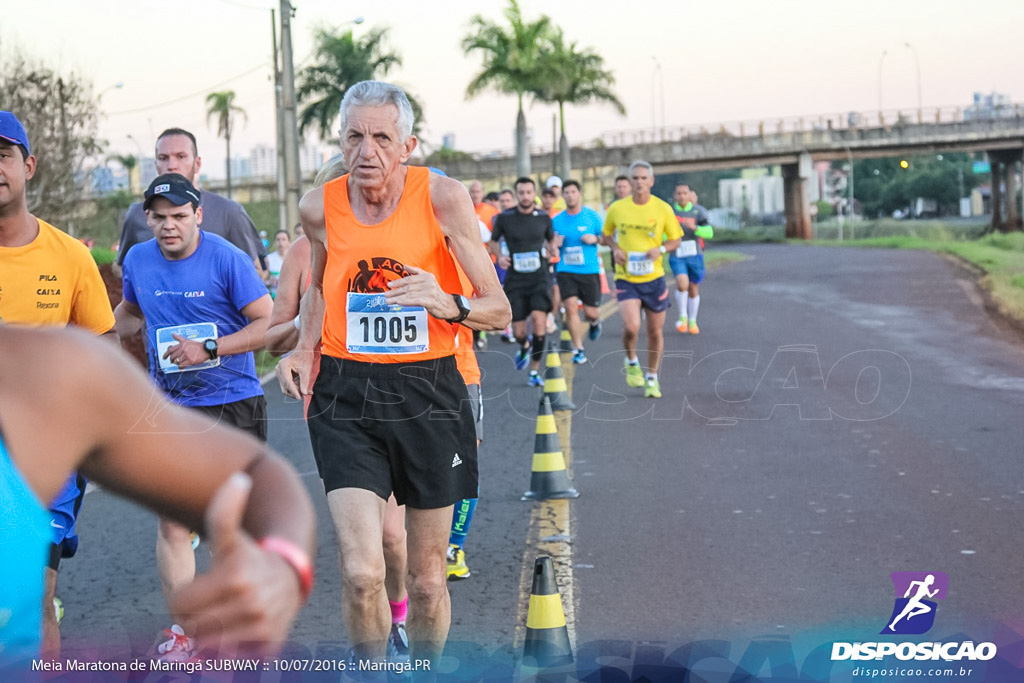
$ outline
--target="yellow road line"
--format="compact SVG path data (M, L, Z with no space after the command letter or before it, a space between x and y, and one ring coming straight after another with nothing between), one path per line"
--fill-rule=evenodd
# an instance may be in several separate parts
M572 555L570 500L561 499L535 502L531 512L521 568L519 598L517 608L513 644L513 651L520 654L525 640L529 598L531 594L535 560L544 555L551 556L556 579L564 610L569 639L575 653L576 643L575 616L577 603L575 594ZM559 443L565 458L567 473L572 481L571 432L571 412L557 412L555 418ZM570 354L560 354L569 396L572 397L574 369Z

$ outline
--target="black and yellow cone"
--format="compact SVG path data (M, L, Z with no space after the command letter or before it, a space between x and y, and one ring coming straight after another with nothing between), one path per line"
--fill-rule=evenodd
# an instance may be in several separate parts
M527 667L544 668L572 664L574 660L568 634L566 621L551 558L546 556L536 559L527 619L527 630L524 644L523 665Z
M557 434L557 428L549 398L545 395L542 399L536 425L535 442L531 477L530 490L523 494L521 500L539 500L577 498L579 494L569 481L564 457Z
M559 353L573 353L575 349L574 349L570 333L565 322L563 321L560 338Z
M571 400L567 392L567 384L564 375L559 354L551 348L546 354L546 367L544 375L544 396L550 398L552 409L557 411L574 410L576 407Z

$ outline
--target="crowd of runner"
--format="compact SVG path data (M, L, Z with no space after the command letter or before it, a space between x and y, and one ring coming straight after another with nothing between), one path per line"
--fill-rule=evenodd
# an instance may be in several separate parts
M530 386L544 386L539 367L550 335L565 327L575 365L588 364L585 344L601 337L605 262L614 267L614 289L623 326L625 382L659 399L664 319L671 303L663 260L668 260L676 282L677 332L696 335L704 242L714 234L688 185L677 185L672 205L652 195L653 167L639 160L613 182L616 198L602 213L586 205L581 182L550 175L539 193L531 176L486 194L479 180L464 185L439 170L407 165L416 148L411 105L401 88L368 80L348 88L341 106L341 154L326 165L300 203L301 235L279 230L268 254L242 206L199 186L200 156L192 133L169 127L155 140L157 175L126 215L115 267L123 282L123 300L112 310L97 268L85 246L28 212L25 188L35 169L27 132L12 112L0 112L0 342L27 367L43 368L43 349L77 350L107 369L114 345L85 338L82 332L24 330L20 327L76 327L125 342L142 333L151 388L173 407L158 411L172 428L203 420L235 428L124 435L101 442L67 411L66 458L43 478L31 458L38 447L16 424L15 389L0 370L0 490L18 505L0 529L0 547L37 548L1 575L22 587L0 627L0 661L60 655L58 568L77 548L75 523L89 474L159 511L155 567L171 614L192 616L196 631L172 623L156 641L154 654L173 662L194 659L212 627L196 614L210 612L241 635L277 646L312 587L312 509L291 468L267 449L267 407L252 352L264 348L282 357L275 371L284 394L304 401L311 443L340 550L342 614L354 661L438 660L451 620L447 581L471 577L464 550L479 492L477 449L483 438L481 375L474 350L486 348L488 331L515 343L514 362ZM284 630L265 626L265 616L223 618L232 601L203 600L217 580L234 580L233 552L253 560L253 579L279 587L261 608L284 617ZM126 448L161 463L180 446L224 454L224 460L196 458L146 474L127 472ZM214 579L196 575L196 547L205 541L215 554ZM128 364L113 372L128 394L144 393L137 369ZM134 421L129 401L95 419L110 426ZM640 331L646 323L646 359L638 357ZM456 420L430 419L438 410L461 416ZM383 400L390 393L405 397L401 404ZM228 508L230 520L210 521ZM35 500L52 501L48 513Z

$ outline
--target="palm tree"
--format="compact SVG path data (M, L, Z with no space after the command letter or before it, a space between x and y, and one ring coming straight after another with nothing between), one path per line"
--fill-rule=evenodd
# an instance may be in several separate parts
M556 29L541 56L541 71L540 86L535 92L535 96L542 101L558 104L560 128L559 151L559 172L562 178L569 177L571 170L570 148L567 137L564 111L566 104L582 105L594 102L611 104L623 116L626 112L622 103L611 90L614 80L612 73L604 69L603 58L590 48L580 51L575 41L566 45L561 29Z
M552 30L550 19L544 16L533 22L525 23L517 0L511 0L504 12L507 26L491 22L479 15L472 17L469 31L461 44L465 52L478 51L483 55L483 68L471 81L467 87L466 96L470 98L487 89L517 96L518 106L516 129L516 162L518 175L527 176L530 172L530 156L527 139L523 100L525 93L536 91L540 74L541 56Z
M133 172L138 164L138 159L133 155L129 154L127 155L111 155L106 159L109 161L115 161L124 168L128 176L129 186L129 192L134 194L134 185Z
M386 50L384 44L387 33L387 28L372 29L364 38L355 39L351 30L338 35L322 30L316 32L315 64L305 68L299 74L296 95L298 102L305 105L300 114L299 125L300 134L315 125L322 140L329 140L338 133L331 129L338 116L341 102L348 88L358 82L383 78L395 66L401 66L401 57L395 52ZM418 132L422 119L422 108L413 96L406 91L414 112L414 133Z
M228 91L210 93L206 98L207 106L207 117L208 125L211 118L216 117L218 130L216 135L224 137L226 144L226 179L227 197L231 197L232 190L231 177L231 161L230 144L235 114L241 114L243 118L247 118L245 111L234 104L235 92L228 89Z

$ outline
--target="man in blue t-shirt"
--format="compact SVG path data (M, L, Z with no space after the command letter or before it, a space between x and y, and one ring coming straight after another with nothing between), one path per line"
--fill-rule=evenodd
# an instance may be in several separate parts
M155 239L137 244L125 258L123 269L123 300L115 310L115 328L122 341L138 333L145 318L151 376L157 385L174 401L266 440L266 405L252 352L261 347L273 307L270 295L247 255L220 236L199 229L203 216L200 193L185 176L174 173L158 176L145 192L143 207ZM165 598L195 577L195 560L188 528L161 518L158 534L157 561Z
M597 212L582 205L583 198L579 182L575 180L567 180L563 186L562 193L567 209L553 218L553 226L556 234L561 237L560 258L556 270L559 288L564 303L566 323L571 337L574 350L573 363L580 364L587 362L582 343L582 327L578 314L579 304L582 303L585 317L590 322L589 337L593 342L600 336L601 328L598 308L601 302L600 266L598 244L604 222Z

